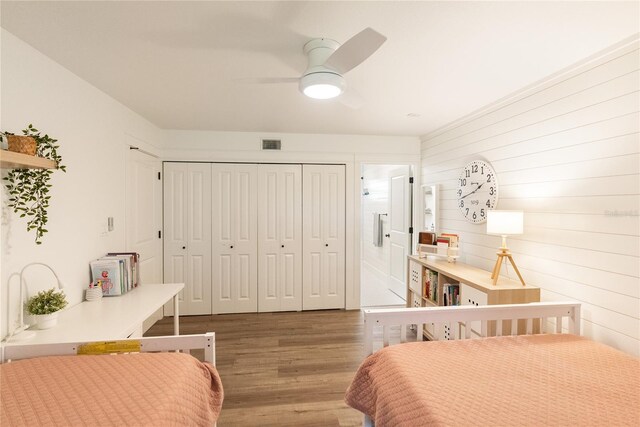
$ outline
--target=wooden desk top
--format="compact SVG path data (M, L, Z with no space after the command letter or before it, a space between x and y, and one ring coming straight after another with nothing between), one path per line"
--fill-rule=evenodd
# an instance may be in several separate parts
M132 331L184 288L184 283L172 284L144 284L121 296L105 297L95 301L85 301L60 312L57 325L50 329L43 330L31 329L36 333L35 337L22 341L11 341L2 345L41 344L64 342L110 340L127 337Z
M528 285L524 287L521 282L500 276L498 282L495 286L492 283L491 272L480 269L460 262L450 263L445 259L429 256L425 258L420 258L411 254L408 258L425 266L431 270L439 272L446 276L487 293L498 291L523 290L539 290L538 287Z

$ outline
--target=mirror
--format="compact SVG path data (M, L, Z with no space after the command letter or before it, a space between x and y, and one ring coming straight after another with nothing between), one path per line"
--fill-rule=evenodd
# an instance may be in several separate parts
M422 186L423 192L423 218L422 227L424 231L430 231L436 233L438 232L438 188L437 184L426 184Z

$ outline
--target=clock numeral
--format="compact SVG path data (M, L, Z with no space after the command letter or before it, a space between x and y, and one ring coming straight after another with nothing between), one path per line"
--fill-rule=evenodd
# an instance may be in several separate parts
M490 187L489 193L490 195L494 195L494 187Z
M481 174L484 175L484 168L482 165L481 170Z
M477 217L476 212L474 212L472 217L474 220L478 218Z
M462 208L464 207L464 200L460 200L460 202L459 207Z
M486 205L489 209L491 207L491 203L489 199L486 203Z
M469 170L465 170L465 174L467 175L465 175L468 179L470 176L470 172Z
M485 216L485 210L484 208L480 210L480 215L483 219Z
M468 215L469 211L469 208L466 208L466 214L464 215Z
M458 197L460 197L462 194L462 190L460 189L458 189L457 192Z
M478 171L478 165L472 165L472 167L471 168L473 173L477 173ZM468 172L467 171L467 176L469 176Z
M461 179L463 178L459 179L460 185L461 186L466 186L466 179Z
M492 179L492 174L488 174L487 177L488 177L487 182L490 183Z

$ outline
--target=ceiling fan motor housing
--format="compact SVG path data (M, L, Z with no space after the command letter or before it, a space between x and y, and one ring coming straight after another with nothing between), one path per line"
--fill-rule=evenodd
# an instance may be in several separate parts
M321 38L318 39L314 39L305 44L303 49L308 58L308 66L300 80L299 87L301 92L306 93L305 90L313 86L322 85L327 85L339 88L341 94L346 88L346 82L342 75L325 65L326 60L341 46L336 40Z

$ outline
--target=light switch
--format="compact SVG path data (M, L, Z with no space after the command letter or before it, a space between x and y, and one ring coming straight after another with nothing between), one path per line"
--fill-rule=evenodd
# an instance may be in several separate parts
M114 218L112 217L108 217L108 231L110 232L114 230Z

